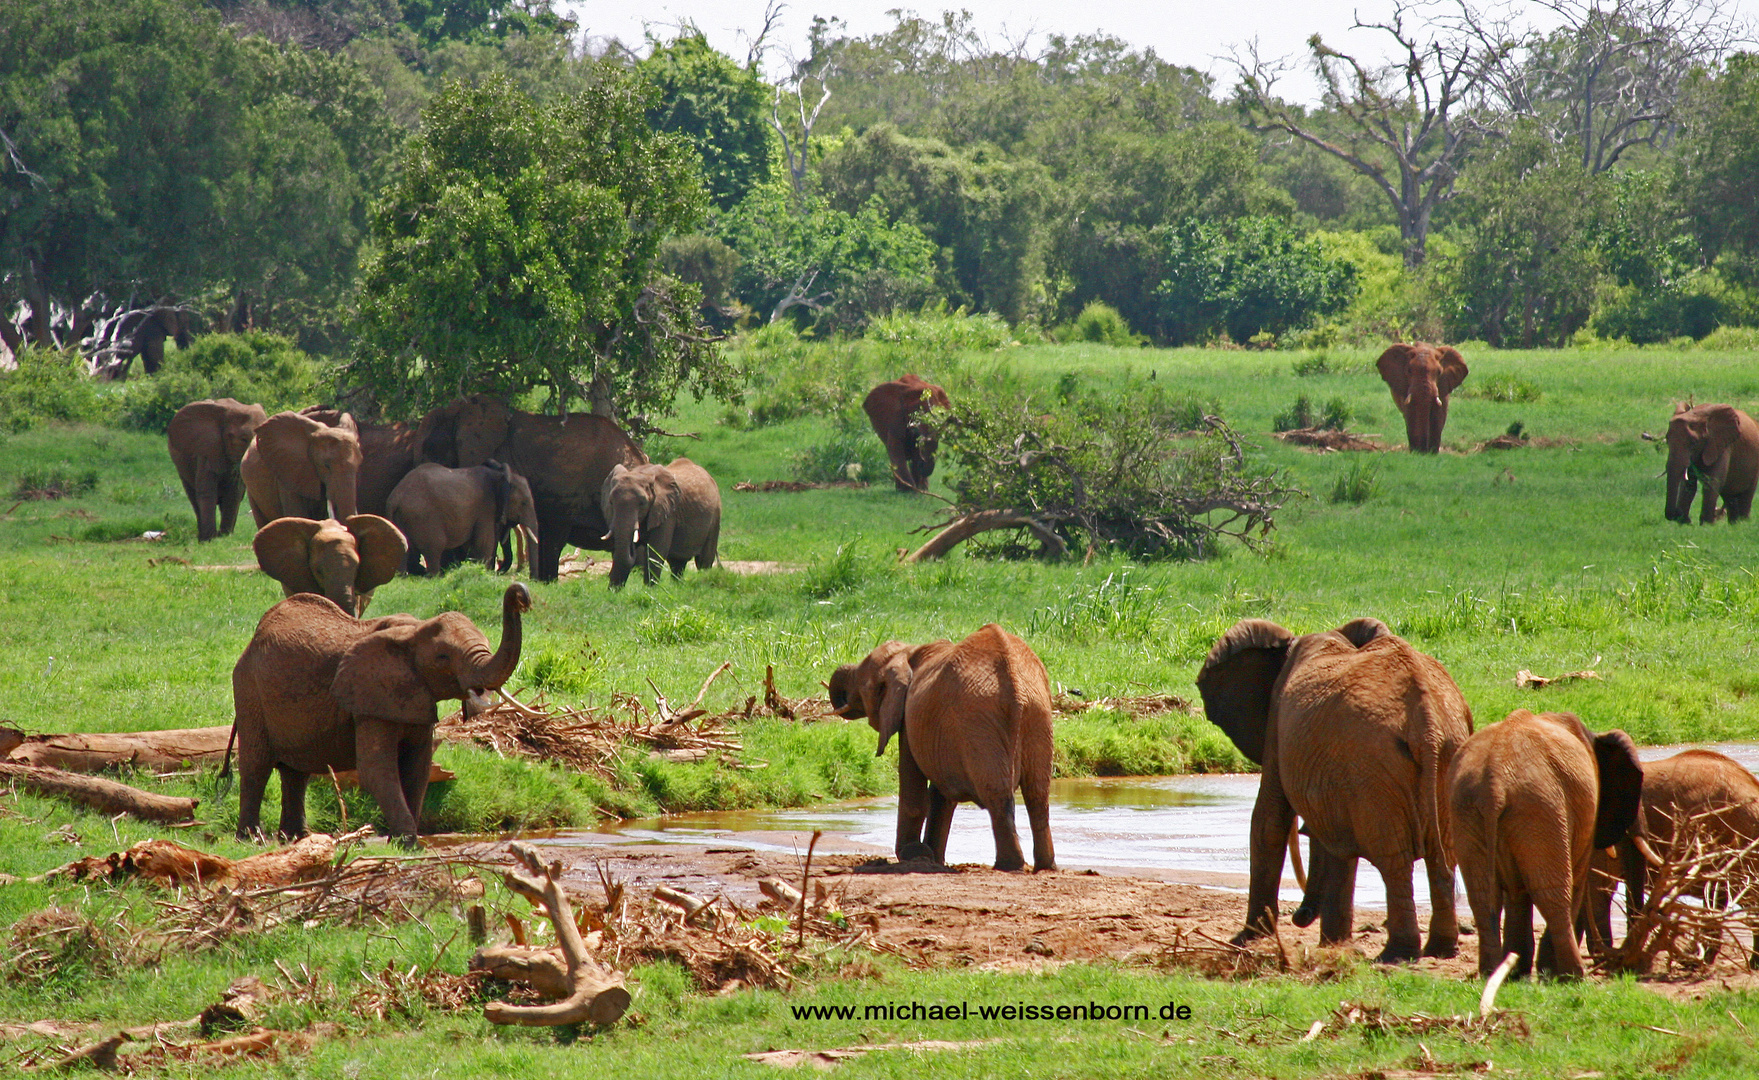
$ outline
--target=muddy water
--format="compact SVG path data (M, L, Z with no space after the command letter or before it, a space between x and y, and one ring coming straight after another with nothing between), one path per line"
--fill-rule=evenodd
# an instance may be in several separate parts
M1250 816L1259 781L1257 775L1191 775L1154 778L1061 779L1052 785L1052 826L1059 866L1065 870L1091 869L1244 891L1248 881ZM675 843L804 852L813 830L823 831L818 850L891 855L895 834L896 798L884 798L790 810L690 814L625 822L592 834L564 833L550 842ZM968 803L956 810L946 857L953 863L988 863L994 859L994 845L987 815ZM1386 890L1377 872L1364 862L1357 878L1357 906L1384 909ZM1750 770L1759 768L1759 744L1725 744L1711 747L1734 758ZM1030 853L1030 830L1023 806L1016 805L1017 826L1023 847ZM1419 866L1414 881L1418 904L1428 906L1427 883ZM1645 761L1669 756L1683 747L1643 748ZM1299 899L1292 876L1285 879L1284 898Z

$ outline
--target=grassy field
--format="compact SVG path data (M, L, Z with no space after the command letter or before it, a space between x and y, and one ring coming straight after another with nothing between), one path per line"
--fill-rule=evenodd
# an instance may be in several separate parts
M766 664L786 696L814 695L831 670L888 638L956 637L995 620L1037 648L1057 684L1090 696L1168 692L1194 698L1193 675L1207 647L1235 618L1260 615L1300 633L1374 615L1447 664L1483 725L1518 706L1574 710L1594 729L1622 727L1644 744L1759 737L1759 671L1753 662L1759 522L1706 528L1664 522L1661 435L1676 399L1759 407L1759 355L1656 350L1468 354L1473 372L1453 402L1442 456L1313 454L1271 440L1272 420L1306 394L1316 411L1336 399L1354 415L1351 427L1402 444L1403 426L1368 353L1295 354L1022 346L989 353L917 357L911 366L956 392L980 379L1012 379L1048 397L1059 387L1108 390L1140 376L1209 402L1311 495L1280 514L1277 547L1266 557L1235 550L1202 564L999 564L956 555L937 564L901 568L894 559L942 504L880 487L763 494L733 492L736 480L788 479L794 453L832 438L833 422L817 415L743 429L721 423L722 406L692 405L667 426L704 435L648 447L658 461L686 452L720 479L726 507L722 559L777 562L791 572L743 576L719 570L613 594L599 577L535 587L516 692L536 687L567 703L604 703L615 690L687 700L717 664L733 661L705 703L724 708L760 691ZM1478 988L1360 970L1337 982L1219 982L1133 969L1071 967L1047 976L880 970L878 980L834 981L806 993L699 999L666 967L640 971L639 1022L593 1038L594 1062L642 1075L761 1075L737 1054L772 1047L931 1038L994 1041L939 1055L881 1054L841 1067L856 1076L922 1071L1007 1076L1114 1076L1199 1070L1222 1075L1321 1075L1406 1065L1419 1053L1415 1035L1295 1041L1343 999L1410 1011L1467 1012ZM247 532L201 546L161 439L105 429L46 428L0 438L0 484L9 492L55 479L90 491L53 502L9 498L0 533L0 723L40 731L123 731L229 723L231 666L279 588L252 571ZM645 761L636 756L608 783L450 747L440 757L460 778L432 792L429 817L448 829L591 820L594 814L796 803L886 791L895 783L865 724L788 725L766 720L742 732L759 771ZM1751 1037L1727 1024L1727 1009L1755 1019L1747 994L1674 1005L1627 984L1509 988L1503 1003L1529 1013L1535 1041L1427 1042L1437 1057L1558 1076L1561 1063L1614 1075L1710 1075L1755 1053ZM190 1015L240 971L309 962L345 988L384 963L428 964L457 921L444 913L417 931L274 931L197 958L174 953L158 966L78 967L64 979L0 985L0 1019L99 1018L121 1022ZM551 1033L488 1033L479 1019L413 1010L274 1072L357 1077L427 1075L441 1053L464 1076L563 1068L584 1050ZM791 1004L887 999L1001 1001L1025 998L1192 1002L1197 1020L1163 1040L1159 1021L1137 1034L1025 1024L855 1024L791 1019ZM1088 714L1058 727L1059 765L1067 772L1231 768L1239 759L1201 719ZM23 875L154 833L17 794L0 800L0 870ZM496 640L501 580L468 566L438 580L398 579L378 591L372 613L465 611ZM126 925L150 922L152 902L134 890L0 886L0 926L56 901ZM232 855L236 799L200 776L167 787L202 794L208 827L188 840ZM1592 667L1601 678L1521 691L1512 680L1522 667L1544 676ZM1519 422L1536 444L1508 451L1464 452ZM1376 491L1359 503L1329 497L1350 471ZM337 808L313 785L314 826L334 827ZM1583 1016L1616 1017L1589 1045L1578 1038Z

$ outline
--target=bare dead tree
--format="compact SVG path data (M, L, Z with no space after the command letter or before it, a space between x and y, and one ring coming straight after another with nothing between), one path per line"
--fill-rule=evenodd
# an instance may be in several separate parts
M768 0L763 14L761 27L754 36L741 29L738 36L746 38L748 45L746 65L747 70L755 72L761 68L763 58L769 47L766 40L780 22L787 5L779 0Z
M829 78L835 66L835 56L820 56L803 62L797 66L792 77L775 87L770 123L781 139L785 160L796 198L801 200L806 193L809 146L813 130L824 107L832 95ZM783 122L782 111L785 96L791 98L791 111L797 115L787 123ZM808 109L806 102L810 96L809 83L817 83L820 92L817 103Z
M1503 109L1542 122L1559 143L1578 143L1582 166L1597 174L1613 167L1627 150L1640 145L1666 147L1674 136L1683 87L1693 71L1718 63L1730 50L1753 39L1748 25L1739 17L1735 0L1539 0L1562 24L1546 34L1520 28L1511 8L1478 9L1465 0L1458 0L1458 13L1450 19L1459 30L1477 40L1482 50L1518 40L1519 48L1503 51L1489 82Z
M1499 68L1513 44L1490 42L1433 21L1414 28L1416 1L1400 0L1387 22L1354 22L1354 28L1380 30L1393 39L1395 58L1381 66L1332 49L1315 33L1308 42L1312 65L1323 84L1325 104L1343 121L1335 135L1274 93L1275 83L1292 65L1287 58L1270 62L1259 56L1255 43L1232 57L1240 78L1237 94L1262 129L1281 130L1341 160L1374 182L1393 205L1404 243L1406 266L1422 264L1431 220L1436 208L1451 197L1462 161L1472 145L1496 128L1482 107L1487 81Z

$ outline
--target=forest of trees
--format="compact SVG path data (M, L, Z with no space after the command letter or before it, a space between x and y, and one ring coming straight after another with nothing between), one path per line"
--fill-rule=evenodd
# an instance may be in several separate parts
M1471 2L1402 5L1373 31L1385 50L1348 56L1313 36L1306 56L1274 60L1243 51L1215 78L1104 35L996 42L966 15L896 15L891 30L862 38L815 18L803 54L787 65L756 27L747 57L724 56L690 27L643 42L593 46L545 0L0 0L0 314L9 347L52 342L84 313L167 302L294 337L396 412L471 389L546 389L558 407L662 411L680 389L723 395L733 379L714 340L735 329L779 321L816 334L857 333L875 316L933 306L997 314L1023 333L1067 337L1097 326L1121 341L1306 346L1424 337L1519 348L1610 340L1651 344L1759 322L1759 59L1729 0L1557 0L1543 34ZM1280 97L1280 77L1295 63L1316 72L1325 94L1317 105ZM1122 317L1079 320L1096 303Z

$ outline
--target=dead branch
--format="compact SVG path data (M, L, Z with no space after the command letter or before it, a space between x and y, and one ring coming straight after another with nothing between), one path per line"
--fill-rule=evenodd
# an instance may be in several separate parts
M108 780L66 772L59 769L0 762L0 779L11 779L40 794L66 799L89 807L106 815L125 813L142 820L164 823L193 821L198 799L160 795Z
M554 926L562 956L566 963L568 996L562 1001L540 1006L517 1006L495 1001L485 1006L484 1015L490 1023L529 1026L552 1026L587 1022L602 1026L612 1024L627 1011L631 998L620 973L601 966L589 956L571 908L559 882L561 864L544 865L537 851L526 843L510 843L508 850L533 877L511 869L502 875L509 888L545 910Z
M1660 863L1652 868L1641 910L1628 913L1626 941L1596 962L1605 971L1649 974L1664 956L1669 967L1709 968L1720 955L1745 956L1747 951L1735 934L1737 926L1752 934L1759 929L1759 875L1759 839L1731 835L1720 817L1727 807L1711 807L1675 824L1672 837L1656 854Z
M993 509L960 515L944 525L941 530L915 551L903 557L902 562L912 564L944 556L960 543L983 532L1012 528L1027 528L1041 543L1043 552L1047 558L1058 558L1067 552L1067 543L1035 514L1013 509Z
M338 848L372 835L370 826L338 838L325 834L311 834L286 847L238 860L201 852L167 840L142 840L125 851L79 859L41 874L33 881L68 880L142 880L173 888L196 887L234 887L253 888L293 884L321 878L330 868Z

